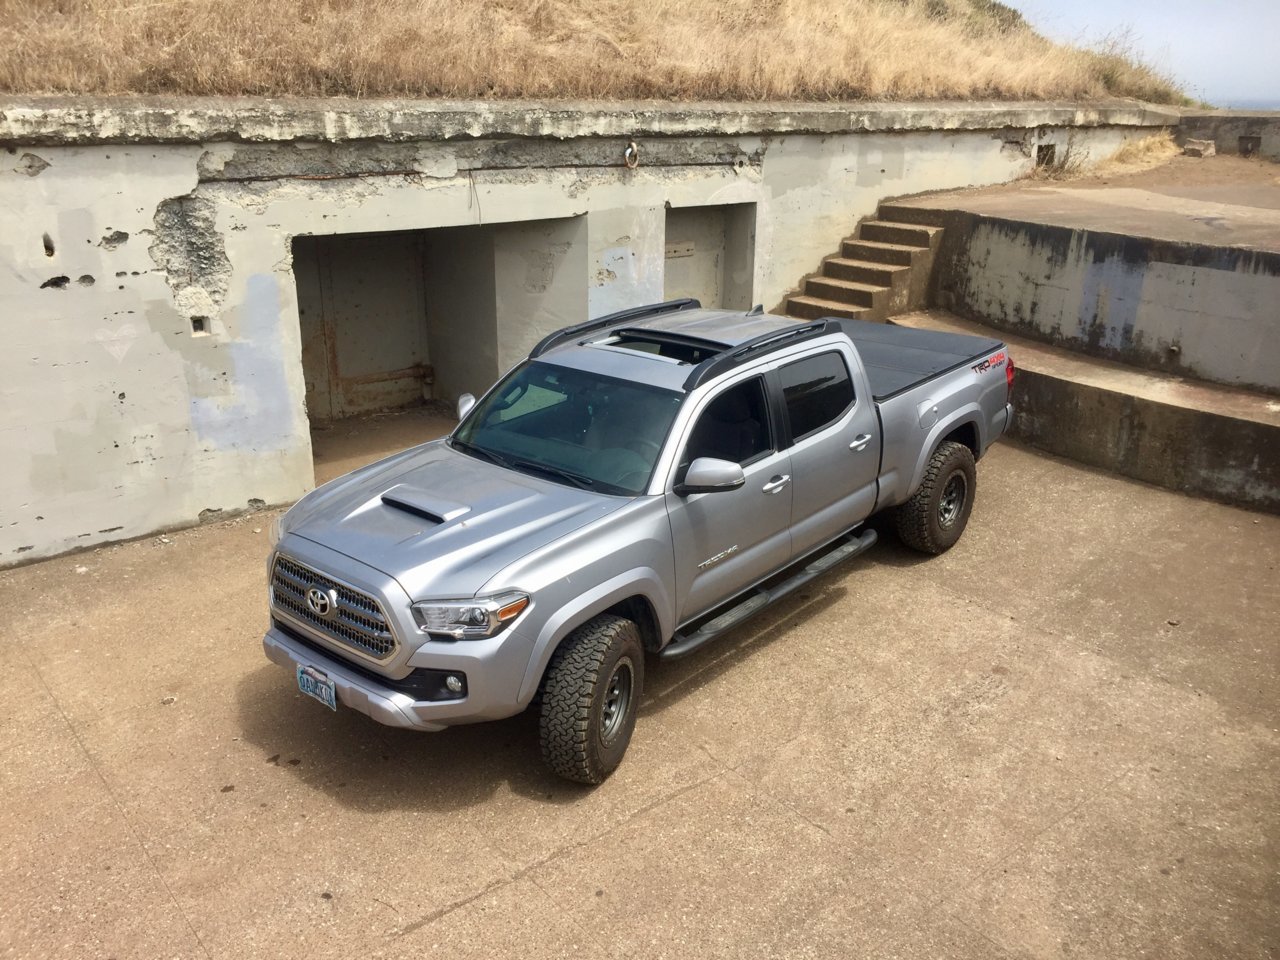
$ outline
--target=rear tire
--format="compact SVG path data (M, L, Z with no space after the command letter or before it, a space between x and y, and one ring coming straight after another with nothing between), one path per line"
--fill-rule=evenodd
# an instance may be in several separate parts
M630 620L607 614L596 617L573 632L553 654L543 682L540 721L540 743L544 761L559 776L582 783L599 784L619 766L633 733L643 683L644 655L637 626Z
M961 537L971 512L976 485L976 471L972 451L961 443L946 441L939 445L927 465L922 483L914 495L895 511L895 523L900 538L907 546L922 552L935 555L950 549Z

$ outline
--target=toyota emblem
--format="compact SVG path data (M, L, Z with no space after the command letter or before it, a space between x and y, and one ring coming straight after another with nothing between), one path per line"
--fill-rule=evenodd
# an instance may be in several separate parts
M337 591L332 589L326 590L319 587L311 587L306 593L306 602L311 611L323 619L330 619L337 610Z

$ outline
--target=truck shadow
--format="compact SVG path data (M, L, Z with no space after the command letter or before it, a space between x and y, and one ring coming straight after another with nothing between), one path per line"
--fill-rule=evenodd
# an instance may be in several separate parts
M551 802L570 802L582 791L544 771L539 756L536 717L528 712L503 721L458 727L436 734L385 727L350 708L332 712L298 694L289 672L269 663L242 678L235 693L243 740L261 750L264 762L277 765L307 786L320 791L345 806L373 812L407 809L446 811L469 807L485 801L504 785L517 793Z
M402 809L449 811L481 804L503 788L525 798L548 804L573 804L593 789L564 781L551 774L541 763L538 739L538 717L532 709L503 721L455 727L436 735L385 727L350 709L330 712L299 694L287 671L266 663L238 681L236 701L243 740L261 750L262 758L343 805L372 812ZM649 658L639 720L659 715L724 675L742 667L794 628L847 600L850 590L845 578L856 577L860 567L875 565L908 566L927 560L901 547L889 532L873 550L817 580L686 658L675 662Z

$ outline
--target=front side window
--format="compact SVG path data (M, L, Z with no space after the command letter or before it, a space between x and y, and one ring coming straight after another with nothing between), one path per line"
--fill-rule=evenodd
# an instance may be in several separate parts
M853 385L843 357L837 352L828 352L783 366L779 372L793 440L800 440L835 422L847 411L854 401Z
M701 456L745 464L774 449L767 410L763 379L755 378L729 388L716 397L701 413L693 430L682 461L686 465Z
M534 360L521 366L490 392L452 436L450 442L459 451L517 470L597 492L619 495L637 495L647 487L653 468L684 397L676 392Z

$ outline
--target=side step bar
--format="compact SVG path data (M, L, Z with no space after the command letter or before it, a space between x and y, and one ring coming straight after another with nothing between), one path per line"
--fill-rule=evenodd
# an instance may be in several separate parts
M658 655L662 660L675 660L690 654L705 644L743 622L766 607L774 603L840 564L862 553L875 544L877 537L875 530L868 529L808 563L786 580L769 588L759 588L737 604L689 634L677 633L673 639Z

